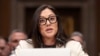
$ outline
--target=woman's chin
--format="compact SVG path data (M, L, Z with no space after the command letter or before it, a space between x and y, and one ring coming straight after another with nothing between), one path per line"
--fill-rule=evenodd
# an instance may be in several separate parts
M46 37L51 38L55 37L54 36L54 34L47 34Z

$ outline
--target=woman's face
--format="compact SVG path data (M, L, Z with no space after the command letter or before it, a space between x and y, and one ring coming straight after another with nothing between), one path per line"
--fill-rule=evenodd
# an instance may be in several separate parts
M48 8L45 8L45 9L41 11L40 15L39 24L40 32L43 38L54 38L58 30L58 27L57 18L54 12Z

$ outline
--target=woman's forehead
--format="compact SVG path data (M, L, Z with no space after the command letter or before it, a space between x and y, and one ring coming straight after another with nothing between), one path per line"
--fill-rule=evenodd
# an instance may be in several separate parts
M51 15L55 15L55 14L51 9L47 8L45 8L45 9L41 11L40 15L42 18L42 16L47 18L47 17Z

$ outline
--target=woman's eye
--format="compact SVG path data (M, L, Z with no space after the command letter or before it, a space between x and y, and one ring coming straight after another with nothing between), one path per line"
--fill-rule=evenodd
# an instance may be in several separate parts
M41 20L38 22L42 23L46 21L44 19L39 19Z
M55 17L51 17L50 20L52 21L56 19Z

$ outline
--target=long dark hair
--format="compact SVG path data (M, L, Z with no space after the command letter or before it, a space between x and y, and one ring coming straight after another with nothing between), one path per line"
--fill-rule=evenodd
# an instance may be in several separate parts
M45 9L46 8L48 8L52 10L55 14L56 15L57 15L58 29L58 31L56 35L56 45L60 47L65 45L67 41L68 38L67 37L64 32L62 28L61 21L58 15L57 14L56 10L54 10L56 9L49 5L43 5L38 8L37 9L34 14L33 16L33 20L32 29L30 36L32 39L34 49L35 48L41 48L41 46L43 43L42 36L39 30L39 20L41 11Z

